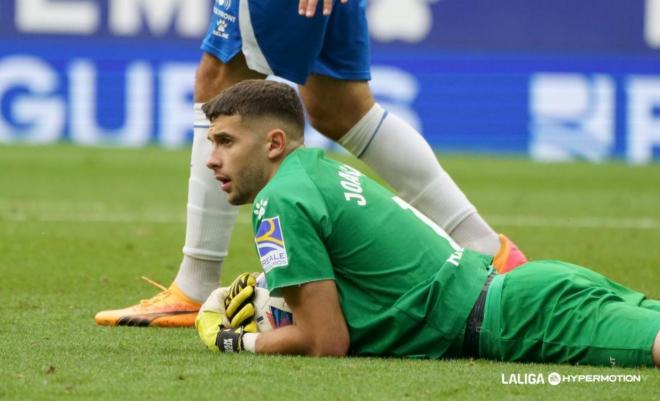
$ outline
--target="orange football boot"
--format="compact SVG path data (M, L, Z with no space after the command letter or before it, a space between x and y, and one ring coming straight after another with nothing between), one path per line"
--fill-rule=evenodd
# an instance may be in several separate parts
M511 271L529 261L522 251L507 237L503 234L499 234L500 248L495 256L492 263L498 273L503 274Z
M201 304L189 298L173 283L167 288L147 278L142 278L161 289L162 291L150 299L141 300L140 303L123 309L102 311L96 314L95 320L98 325L114 326L165 327L192 327Z

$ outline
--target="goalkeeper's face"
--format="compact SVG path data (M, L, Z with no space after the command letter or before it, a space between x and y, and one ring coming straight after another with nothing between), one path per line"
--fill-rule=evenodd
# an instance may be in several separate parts
M213 171L215 177L220 183L220 189L227 193L229 203L236 205L244 204L252 202L258 193L266 184L270 177L272 168L268 157L266 138L259 124L254 124L241 121L241 116L237 114L229 116L222 115L215 119L210 125L208 137L212 144L212 150L206 165Z

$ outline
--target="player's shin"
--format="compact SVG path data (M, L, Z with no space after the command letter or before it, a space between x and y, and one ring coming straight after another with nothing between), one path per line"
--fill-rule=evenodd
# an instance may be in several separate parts
M207 136L209 123L201 109L201 103L195 103L195 109L194 132L189 183L185 245L183 249L184 257L178 273L175 282L183 292L191 298L203 301L218 285L222 262L227 253L228 244L238 211L237 207L229 204L210 170L205 165L211 148Z
M475 208L456 184L438 162L430 146L418 131L399 118L383 109L379 104L375 104L369 112L358 121L352 129L340 139L339 143L362 160L373 169L398 192L399 196L425 214L454 237L460 245L494 256L499 248L498 236L478 214Z

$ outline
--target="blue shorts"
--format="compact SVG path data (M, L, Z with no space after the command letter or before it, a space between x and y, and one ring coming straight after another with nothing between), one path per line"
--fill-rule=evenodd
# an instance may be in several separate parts
M317 74L343 80L370 80L369 40L366 16L366 0L356 0L343 4L336 2L329 17L323 16L321 10L321 0L315 17L311 19L298 15L298 0L215 0L209 29L200 49L227 63L242 50L250 69L268 75L275 75L303 85L310 74Z

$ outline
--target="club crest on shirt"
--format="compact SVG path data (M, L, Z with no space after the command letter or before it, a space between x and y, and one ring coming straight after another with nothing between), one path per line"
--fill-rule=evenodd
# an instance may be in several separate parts
M263 269L266 273L275 268L288 265L288 257L280 223L280 218L278 216L262 220L256 233L255 241Z
M263 199L259 201L258 201L254 204L253 211L254 215L257 216L257 219L261 219L264 215L268 204L268 200L267 199Z

